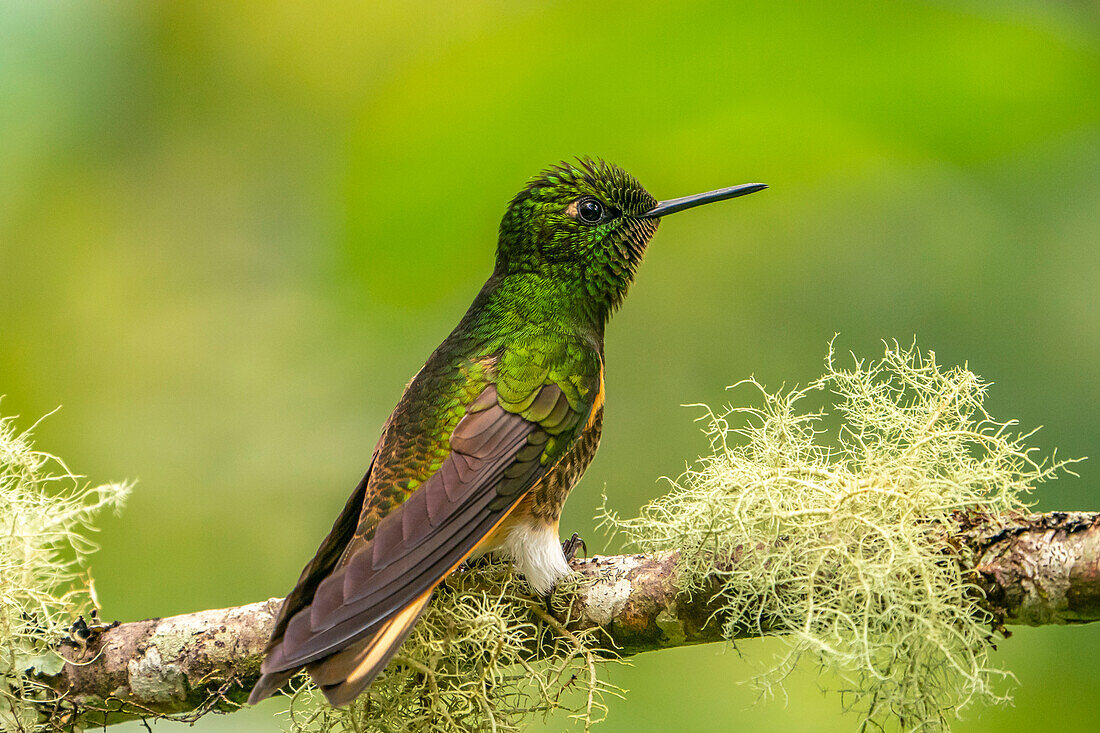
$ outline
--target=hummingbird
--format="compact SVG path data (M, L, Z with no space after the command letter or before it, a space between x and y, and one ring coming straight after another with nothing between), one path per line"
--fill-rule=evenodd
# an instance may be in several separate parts
M604 331L610 317L623 301L661 217L762 190L765 184L746 184L659 202L621 167L585 157L551 166L534 178L513 198L500 224L495 267L465 315L410 382L382 430L368 470L280 608L250 704L267 698L304 667L333 707L352 702L387 665L428 604L436 587L464 562L490 552L509 559L535 593L546 595L571 571L558 532L563 503L594 457L601 435L604 404Z

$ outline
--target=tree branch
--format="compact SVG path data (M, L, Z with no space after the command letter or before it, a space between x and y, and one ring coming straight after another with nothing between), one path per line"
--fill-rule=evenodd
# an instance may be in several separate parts
M84 721L112 723L145 715L177 714L192 720L212 709L231 710L238 708L258 676L262 652L282 599L273 599L244 606L115 625L94 633L87 643L67 642L60 651L68 661L60 674L43 680L64 695L64 706L75 706ZM972 558L975 585L985 594L985 604L999 623L1031 625L1082 623L1100 620L1100 513L1056 512L977 522L962 519L954 540L962 557ZM721 640L721 618L713 618L720 605L708 591L688 596L678 590L676 552L652 555L599 556L571 563L582 580L571 595L566 612L554 612L557 619L573 630L602 627L605 646L620 655ZM777 630L761 628L765 635Z

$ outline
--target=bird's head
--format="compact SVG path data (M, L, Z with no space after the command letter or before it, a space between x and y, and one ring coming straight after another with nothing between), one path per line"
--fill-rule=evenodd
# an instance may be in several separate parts
M573 163L562 163L547 169L533 179L512 201L501 223L496 268L497 274L530 273L560 281L588 295L609 313L622 301L662 216L702 204L751 193L764 188L764 184L749 184L659 203L632 175L619 167L601 160L582 158Z

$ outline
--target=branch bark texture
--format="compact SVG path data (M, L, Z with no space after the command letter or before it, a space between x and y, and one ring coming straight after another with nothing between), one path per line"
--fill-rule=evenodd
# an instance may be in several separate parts
M60 651L68 661L60 674L45 681L79 708L112 712L94 718L103 723L143 716L174 714L194 718L212 709L236 710L259 675L262 652L282 599L271 599L249 605L115 625L94 633L87 643L69 642ZM1100 620L1100 513L1058 512L961 524L956 538L963 555L974 558L975 584L985 593L985 604L1001 623L1029 625L1086 623ZM687 595L678 591L677 554L601 556L574 560L571 566L586 581L578 584L566 612L555 612L559 620L573 630L601 627L607 648L621 655L721 640L721 619L713 618L719 606L708 592Z

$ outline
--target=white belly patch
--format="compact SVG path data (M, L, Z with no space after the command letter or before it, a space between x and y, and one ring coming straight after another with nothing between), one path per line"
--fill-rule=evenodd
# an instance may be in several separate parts
M564 556L556 522L552 525L521 522L514 525L495 550L511 558L517 571L523 575L536 593L546 596L560 580L572 572Z

